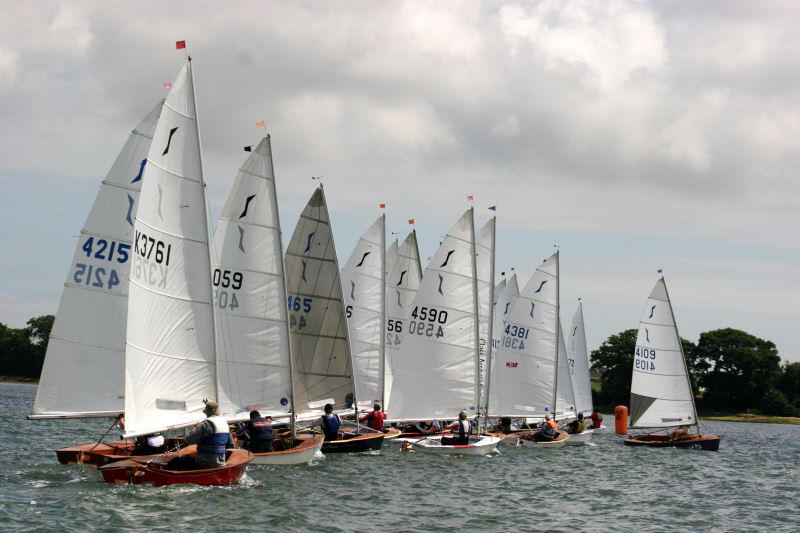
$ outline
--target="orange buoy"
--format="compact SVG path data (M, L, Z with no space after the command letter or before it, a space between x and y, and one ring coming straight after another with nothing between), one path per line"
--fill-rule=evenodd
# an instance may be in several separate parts
M617 434L622 435L627 435L628 417L628 408L625 406L617 406L615 409L615 430Z

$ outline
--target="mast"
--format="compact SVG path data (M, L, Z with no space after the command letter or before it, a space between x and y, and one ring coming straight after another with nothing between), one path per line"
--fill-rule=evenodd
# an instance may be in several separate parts
M470 207L469 211L471 255L472 278L473 286L473 312L475 361L475 392L474 401L475 405L478 409L478 416L480 416L480 343L479 318L478 293L477 274L476 247L474 216L474 207Z
M418 242L415 229L412 228L412 232L414 235L414 244L416 252L417 262L417 266L419 277L420 281L423 276L423 269L422 271L420 256Z
M380 396L381 408L385 410L385 383L386 347L386 244L385 212L381 219L382 226L380 247L381 265L380 326L381 333L379 347L379 370Z
M493 221L492 230L492 241L491 253L489 295L489 316L487 341L488 351L487 355L485 393L486 397L484 405L484 411L485 415L484 420L484 428L486 429L488 423L489 393L490 387L493 346L494 297L495 283L494 285L495 273L496 225L496 216L491 220Z
M209 275L211 280L213 280L213 260L211 250L211 236L209 224L210 219L209 215L207 195L207 189L203 165L202 150L200 135L199 116L197 110L197 94L195 88L191 57L188 57L187 61L192 85L193 101L196 126L196 133L199 150L200 172L200 177L203 187L203 205L205 217L206 247L209 263ZM213 282L208 285L209 293L209 302L211 306L212 330L212 345L214 356L213 374L214 396L214 401L219 401L218 363L217 344L217 312L214 297Z
M555 255L556 269L556 333L554 353L555 353L554 361L555 363L554 367L553 406L552 414L554 422L556 415L558 373L558 353L560 341L560 333L561 329L560 322L560 274L559 270L560 266L560 250L557 248Z
M661 277L667 298L668 305L677 337L686 378L690 394L695 424L697 427L698 437L700 434L699 422L696 409L694 393L688 371L688 367L683 349L681 338L679 334L671 302L663 275Z

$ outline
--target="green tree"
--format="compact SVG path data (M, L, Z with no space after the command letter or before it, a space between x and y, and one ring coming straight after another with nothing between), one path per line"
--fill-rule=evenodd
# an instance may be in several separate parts
M782 374L778 381L778 388L783 394L787 401L794 416L800 416L800 362L796 362L790 363L788 362L784 365Z
M10 328L0 322L0 375L21 377L38 378L40 375L49 338L54 319L53 315L45 315L28 320L26 328L20 329Z
M765 410L774 414L781 409L787 398L777 388L778 381L781 376L780 358L774 343L759 338L737 329L728 328L706 332L701 334L694 353L695 367L701 373L700 384L707 389L704 398L704 403L708 408L725 411Z

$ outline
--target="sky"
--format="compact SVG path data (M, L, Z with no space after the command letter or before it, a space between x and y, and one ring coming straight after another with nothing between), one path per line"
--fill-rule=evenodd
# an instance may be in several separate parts
M101 182L131 130L166 93L163 84L175 78L186 56L174 43L183 39L192 58L212 225L220 212L248 145L256 145L265 131L255 126L262 119L270 132L285 244L316 184L310 177L323 175L340 261L344 262L357 240L386 206L387 228L402 240L414 218L424 264L443 236L471 204L480 224L497 214L497 272L517 272L522 286L544 258L560 248L562 320L568 324L581 297L590 351L611 335L637 326L649 292L663 268L681 336L695 342L703 331L732 327L776 343L781 359L799 362L800 235L800 3L789 1L457 1L61 2L0 0L0 323L22 328L30 317L55 313L77 239Z

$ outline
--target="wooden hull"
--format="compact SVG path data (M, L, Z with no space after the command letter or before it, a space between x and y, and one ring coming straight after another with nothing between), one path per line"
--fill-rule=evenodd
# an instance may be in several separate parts
M325 441L322 446L322 454L335 453L354 453L377 450L381 449L385 437L383 433L369 433L353 434L348 432L343 434L341 440L335 440Z
M509 446L519 446L528 447L536 449L551 449L564 447L571 436L565 431L559 430L557 437L551 441L536 441L533 436L534 432L523 432L513 433L506 436L505 441Z
M222 467L192 470L168 470L167 467L170 460L177 457L177 453L170 453L156 457L151 460L127 459L99 467L105 482L119 484L147 484L158 486L181 484L214 485L228 485L241 479L245 472L248 463L253 460L253 456L249 451L240 449L228 450L227 465ZM190 446L183 450L181 455L185 457L196 455L196 446Z
M714 451L718 450L721 438L715 435L687 435L682 438L671 440L668 434L649 434L643 435L632 436L624 440L624 444L630 446L644 446L660 448L683 448Z
M297 435L296 440L297 444L292 448L286 450L260 453L254 453L253 464L276 465L288 465L307 464L317 453L321 451L324 441L324 435ZM287 444L290 439L286 439Z
M388 441L394 440L400 437L401 431L395 428L389 428L383 430L384 436L384 444Z
M469 444L463 445L442 444L442 436L434 437L429 437L417 440L413 442L409 441L408 449L429 453L457 455L486 455L497 451L497 444L504 439L486 435L482 435L476 438L470 438Z
M152 454L135 455L135 446L133 440L120 440L100 444L92 443L63 448L56 451L59 463L64 464L82 463L96 468L100 466L122 460L136 457L141 458L150 458L156 456ZM177 439L167 438L166 443L166 449L174 448L176 441L183 439Z

